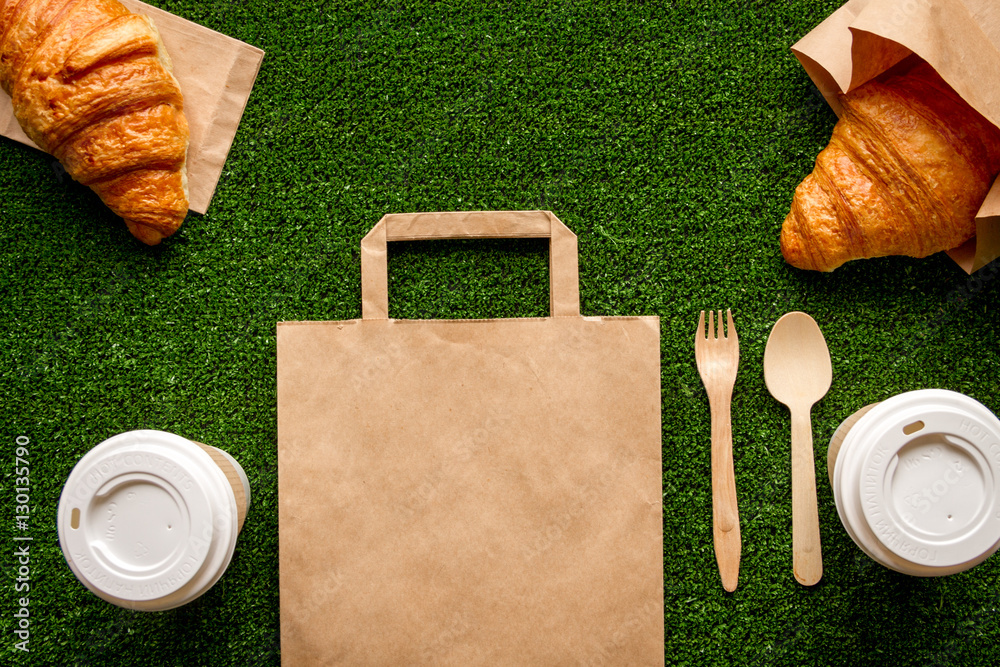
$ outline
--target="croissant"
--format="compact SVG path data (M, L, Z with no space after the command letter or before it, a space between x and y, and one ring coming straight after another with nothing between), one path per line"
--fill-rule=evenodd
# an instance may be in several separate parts
M179 228L188 210L186 160L189 134L181 92L159 34L149 18L131 13L116 0L0 0L0 85L12 98L14 113L25 133L43 150L55 156L73 179L91 188L126 224L133 235L148 245L156 244Z
M1000 131L971 107L926 63L909 61L839 98L844 108L827 147L819 155L813 171L796 189L790 211L781 229L780 248L787 263L802 269L830 271L850 260L891 255L922 257L960 245L974 235L976 214L1000 170Z

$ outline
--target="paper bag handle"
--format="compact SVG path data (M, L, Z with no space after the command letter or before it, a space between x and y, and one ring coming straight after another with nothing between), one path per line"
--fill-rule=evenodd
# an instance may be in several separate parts
M361 242L362 295L362 318L368 320L388 320L387 242L440 239L519 238L550 238L550 310L553 317L580 316L577 236L549 211L477 211L473 212L453 212L390 214L383 217Z

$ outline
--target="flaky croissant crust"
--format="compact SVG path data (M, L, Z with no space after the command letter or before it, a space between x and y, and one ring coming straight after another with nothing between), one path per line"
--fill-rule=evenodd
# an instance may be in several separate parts
M962 100L931 67L921 61L911 61L839 98L844 108L827 147L818 156L814 170L796 189L792 206L781 231L781 250L787 262L798 268L829 271L852 259L897 255L922 257L959 246L974 235L976 214L1000 169L1000 131Z
M56 157L75 180L92 188L111 209L124 218L131 232L145 243L154 244L178 230L188 210L186 160L189 133L180 88L170 71L170 63L157 32L149 18L131 13L116 0L0 0L0 85L11 96L15 115L27 135L42 149Z

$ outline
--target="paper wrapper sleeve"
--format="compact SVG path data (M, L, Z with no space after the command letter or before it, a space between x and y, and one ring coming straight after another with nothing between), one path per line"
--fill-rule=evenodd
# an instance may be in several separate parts
M130 11L146 15L153 19L173 64L173 72L181 87L184 97L184 109L190 130L190 142L187 161L190 211L205 214L212 199L264 55L262 50L136 0L120 0ZM34 147L34 143L26 136L15 118L9 96L0 90L0 135Z
M915 54L931 65L966 102L1000 128L1000 80L995 76L1000 69L1000 4L992 0L850 0L792 47L793 52L834 111L840 113L839 95L850 91L877 76L909 55ZM1000 256L1000 181L996 181L977 215L977 234L971 241L947 253L970 274Z

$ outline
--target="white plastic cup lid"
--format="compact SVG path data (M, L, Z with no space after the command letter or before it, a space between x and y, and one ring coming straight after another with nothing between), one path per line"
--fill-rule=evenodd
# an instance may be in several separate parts
M237 508L234 490L223 471L200 446L177 435L153 430L127 432L106 440L87 453L73 469L62 492L58 513L58 530L61 547L73 572L93 593L114 604L139 610L166 610L198 597L218 580L231 559L238 533ZM246 476L236 461L227 456L244 482Z
M834 488L842 521L852 537L870 556L895 569L917 575L946 574L961 571L984 560L1000 547L1000 421L986 407L969 397L955 392L934 389L910 392L896 396L873 407L847 433L834 470Z

